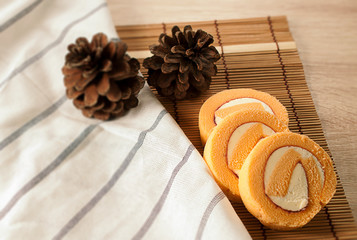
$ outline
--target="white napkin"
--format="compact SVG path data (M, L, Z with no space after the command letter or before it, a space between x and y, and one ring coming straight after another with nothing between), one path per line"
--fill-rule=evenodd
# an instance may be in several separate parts
M66 97L61 70L67 45L80 36L91 38L96 32L104 32L110 38L117 37L106 3L102 0L88 1L53 0L49 1L30 1L16 0L0 2L0 195L0 239L206 239L250 239L249 235L227 199L213 180L200 155L175 122L153 95L146 85L139 96L140 105L118 120L103 122L85 118Z

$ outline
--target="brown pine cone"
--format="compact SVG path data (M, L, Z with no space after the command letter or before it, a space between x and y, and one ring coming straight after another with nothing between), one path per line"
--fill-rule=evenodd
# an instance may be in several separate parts
M90 44L87 39L83 37L78 38L75 43L68 46L69 53L65 56L65 64L62 69L67 97L73 99L73 103L77 108L82 110L83 115L103 120L116 117L122 115L125 111L138 105L137 95L143 86L145 81L143 77L138 76L140 65L137 59L131 58L126 54L127 46L125 43L117 41L108 41L107 36L101 33L94 35Z
M148 84L156 88L159 94L177 99L182 99L196 96L209 88L211 81L211 77L217 74L217 66L213 63L220 59L220 55L214 46L210 46L214 41L213 36L200 29L194 32L190 25L184 27L183 33L176 25L172 29L172 37L162 33L159 38L159 45L150 45L150 51L154 56L144 59L143 66L148 69Z

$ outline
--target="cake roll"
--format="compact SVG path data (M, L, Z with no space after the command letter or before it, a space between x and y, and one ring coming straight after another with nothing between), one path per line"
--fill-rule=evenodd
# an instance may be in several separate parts
M250 213L260 220L261 223L273 229L280 230L289 230L301 227L307 223L328 203L335 193L336 185L336 177L333 167L332 161L327 153L316 143L306 136L288 132L283 132L272 135L261 140L250 153L243 164L240 175L239 188L241 192L242 201Z
M227 116L231 113L237 111L244 109L257 109L264 110L269 113L276 116L280 121L287 125L289 121L288 114L284 106L274 97L267 93L266 93L252 89L233 89L220 92L208 98L202 106L199 113L199 125L201 140L204 146L213 128L223 120Z
M278 118L264 110L258 110L246 109L232 113L223 119L214 129L209 137L204 150L204 158L210 170L216 181L228 198L234 201L240 200L239 185L238 187L240 170L246 158L250 152L261 139L278 132L288 131L288 127L278 119Z

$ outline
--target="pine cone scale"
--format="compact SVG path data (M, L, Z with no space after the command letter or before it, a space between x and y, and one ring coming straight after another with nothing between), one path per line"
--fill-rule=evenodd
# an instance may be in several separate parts
M103 108L105 104L104 101L103 101L100 99L98 99L98 102L93 106L91 108L94 112L98 110L102 110L102 108Z
M166 74L166 73L170 73L174 71L178 70L179 66L176 64L168 63L164 63L163 65L162 63L161 70L162 72Z
M106 120L110 117L110 113L102 112L104 111L97 111L93 113L91 117L93 116L98 119L102 120Z
M110 76L110 78L118 80L124 79L128 77L131 77L131 71L130 73L131 67L127 62L121 62L118 66L116 70L112 72L109 76Z
M99 71L98 69L89 69L91 70L86 70L82 72L82 77L86 79L88 79L88 81L90 81L94 79L97 75Z
M164 62L169 63L180 63L181 57L181 55L180 54L176 54L168 53L170 54L166 54L164 58Z
M107 46L104 48L103 52L103 56L104 56L108 59L113 59L116 53L117 49L116 43L115 43L111 41L112 42L109 42Z
M82 59L71 59L71 57L69 57L72 62L71 63L71 67L74 67L72 68L76 67L89 63L91 61L91 57L87 57Z
M103 61L103 66L101 67L101 71L104 72L108 72L112 70L112 62L110 60L106 59Z
M150 52L155 55L161 57L166 57L164 56L170 52L168 51L167 50L167 49L162 46L158 45L151 45L150 48Z
M159 93L160 93L164 96L170 96L168 97L173 96L171 95L175 93L175 89L176 89L174 85L172 84L170 84L169 87L165 88L158 88Z
M181 73L178 74L178 78L179 82L183 84L188 84L189 86L188 82L189 78L189 74L186 70L185 72Z
M157 79L157 85L161 87L162 88L166 88L170 86L172 81L174 81L176 78L175 74L160 74L158 78Z
M172 53L185 54L186 51L184 47L180 45L175 45L177 46L173 46L171 49L171 51Z
M83 93L84 95L84 91L77 91L73 89L75 88L67 88L66 92L66 96L70 99L73 99L78 97L82 95Z
M124 100L129 99L132 93L131 88L130 88L126 86L121 86L121 94L122 94L121 98Z
M82 75L84 74L82 74L80 79L76 81L76 82L75 86L74 86L77 91L81 91L93 80L93 76L90 77L92 78L86 78Z
M78 49L82 49L88 52L89 52L89 43L87 39L83 37L79 37L78 39L77 37L76 44L72 44L69 46L76 46L74 47L78 46Z
M177 41L174 37L170 37L166 35L164 35L163 40L165 46L171 46L177 43Z
M188 49L188 51L187 49L185 53L188 58L189 58L196 53L195 52L193 49Z
M93 111L90 109L82 109L82 114L87 117L90 118L93 116L94 111Z
M84 92L84 102L85 106L91 107L95 105L97 102L99 96L97 92L96 87L94 84L92 84L86 88Z
M211 60L211 59L218 60L220 57L220 55L216 49L216 48L211 46L210 48L205 48L202 50L202 54L206 59Z
M158 70L161 69L161 65L165 62L164 61L162 58L155 56L154 55L151 59L149 58L144 59L143 64L143 65L145 68L149 68L154 70Z
M186 59L181 59L180 63L179 72L182 73L189 71L190 65L190 61Z
M200 72L203 68L203 63L201 59L202 58L196 58L194 59L193 60L193 61L196 65L197 68Z
M108 74L103 74L102 78L99 81L97 85L97 91L99 95L104 96L107 94L110 89L110 83Z
M61 68L63 74L66 76L70 76L78 74L81 74L81 71L80 70L76 68L72 68L69 66L64 66L63 68L62 66L62 70Z
M177 87L174 91L175 97L178 99L182 99L186 97L186 92L184 91L180 91L179 87L178 89Z
M213 65L213 63L203 56L198 57L200 58L196 58L197 60L201 62L203 66L202 66L203 68L207 67L211 65Z
M178 80L176 83L177 84L177 88L180 92L184 92L187 91L190 85L187 83L183 83Z
M208 66L204 68L203 67L202 73L208 76L212 76L216 75L217 71L217 67L213 64L212 64Z
M73 88L76 84L77 81L79 81L77 80L81 78L80 73L78 77L78 75L66 76L64 79L64 84L66 88Z
M188 31L192 31L192 29L191 25L186 25L184 28L184 33L187 33Z
M209 38L210 40L212 36L208 34L202 34L200 38L198 38L196 47L198 48L202 48L209 40Z
M97 54L98 51L101 51L103 46L107 45L108 41L107 36L102 33L100 33L95 35L94 35L90 44L89 45L90 48L92 52L95 52Z
M133 97L129 98L129 99L125 101L125 106L123 107L127 108L130 107L128 108L133 108L137 106L138 104L138 99L136 98L132 98Z
M196 81L191 82L194 84L202 82L206 81L205 80L205 79L201 72L197 70L193 71L192 72L193 76Z
M127 50L127 45L125 43L121 42L116 42L116 57L119 59L123 58L124 56L125 58L125 54Z
M119 114L123 112L124 108L124 102L119 102L116 106L112 112L114 114Z
M118 104L114 102L110 102L106 104L102 109L102 111L110 113L111 111L112 113L114 109L115 109L117 105Z
M181 45L186 49L189 47L185 37L183 33L182 32L178 32L176 33L176 37L177 39L179 44Z
M144 86L144 82L141 82L137 79L141 77L139 76L134 76L135 80L131 80L129 84L129 86L132 90L132 94L137 95L139 92L143 87Z
M85 105L83 99L77 98L73 100L73 104L78 108L80 109L84 109L85 107Z
M119 88L115 82L111 82L110 87L111 85L110 89L106 95L106 96L110 101L115 102L119 101L122 97L122 93Z
M132 72L133 76L136 76L138 71L139 71L140 67L140 64L138 60L134 58L131 58L128 62L131 68L131 74Z

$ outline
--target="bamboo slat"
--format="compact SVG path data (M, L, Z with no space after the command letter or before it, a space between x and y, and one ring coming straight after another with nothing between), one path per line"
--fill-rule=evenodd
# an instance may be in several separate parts
M147 46L157 43L158 37L162 32L170 31L171 27L175 25L182 27L190 23L194 29L203 29L215 37L214 44L221 54L221 58L217 63L218 73L212 80L211 89L200 97L195 99L179 101L174 101L160 96L153 90L157 97L175 119L191 141L201 153L203 152L198 127L198 113L203 102L213 94L226 89L235 88L252 88L270 93L279 99L288 111L290 120L289 127L291 131L307 135L319 144L330 154L316 110L306 83L303 68L285 16L257 18L250 19L209 21L189 23L169 23L128 26L117 26L116 29L121 39L128 44L128 50L131 56L138 58L141 63L145 57L151 56ZM330 203L318 213L312 221L302 228L294 231L274 231L265 227L246 210L242 203L232 202L232 205L254 239L357 239L357 229L339 177L336 171L338 183L336 193ZM142 68L141 70L146 78L147 70Z

